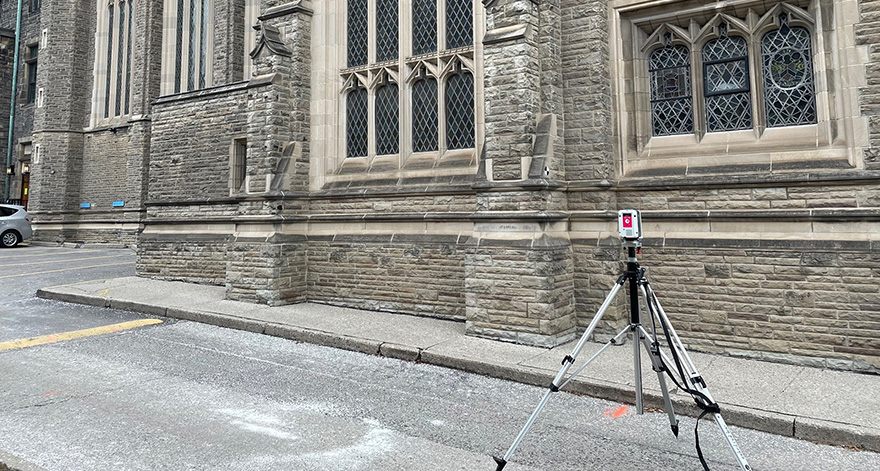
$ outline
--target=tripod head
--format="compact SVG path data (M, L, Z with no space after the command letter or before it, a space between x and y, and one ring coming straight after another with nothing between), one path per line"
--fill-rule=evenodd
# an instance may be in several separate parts
M623 209L618 212L618 228L623 247L639 249L642 245L642 224L640 211L633 209Z

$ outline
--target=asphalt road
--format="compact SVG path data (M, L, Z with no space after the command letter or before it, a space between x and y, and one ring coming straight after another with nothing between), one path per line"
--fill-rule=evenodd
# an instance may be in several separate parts
M161 319L161 324L24 348L0 350L0 450L51 470L495 470L490 454L503 454L543 393L543 389L437 367L360 354L194 323ZM664 414L650 413L640 416L621 404L557 393L506 470L701 470L693 445L693 419L682 417L682 432L676 440L671 434ZM136 314L43 301L32 296L38 287L132 274L134 261L130 251L25 247L0 253L0 349L14 339L51 334L58 340L66 332L145 318ZM734 427L735 437L755 470L880 470L880 455L820 445ZM700 427L702 447L713 471L738 469L713 423L706 421Z

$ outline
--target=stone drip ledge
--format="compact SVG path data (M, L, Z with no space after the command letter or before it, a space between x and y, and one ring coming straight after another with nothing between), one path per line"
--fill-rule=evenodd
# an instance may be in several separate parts
M382 313L386 316L396 316L403 324L430 323L430 336L400 335L397 326L383 326L383 334L389 337L400 336L398 341L384 340L295 325L296 316L289 313L285 318L292 322L277 322L278 313L292 306L270 307L217 299L223 288L199 286L130 277L119 279L40 289L36 295L41 298L136 312L149 315L192 321L406 361L414 361L542 387L546 387L555 376L556 370L541 366L538 359L557 352L534 347L526 347L464 336L457 322ZM833 445L854 447L880 453L880 428L847 422L835 417L817 418L767 410L762 406L726 405L723 395L719 399L724 417L728 424L794 438ZM580 376L566 387L566 391L623 403L634 404L634 392L631 385L595 378ZM173 295L160 297L161 301L141 301L113 297L112 291L146 292L151 284L162 284L162 291ZM673 391L672 398L676 413L694 418L700 413L689 396ZM648 384L644 389L645 407L662 408L662 394ZM240 315L211 311L209 304L217 310L236 312L249 311L252 315ZM199 291L192 293L174 292L177 287ZM182 307L174 302L181 301L196 308ZM866 377L856 373L851 373L855 379ZM802 410L809 410L809 404L802 404ZM707 375L711 391L712 379ZM755 361L755 366L760 367L763 363Z

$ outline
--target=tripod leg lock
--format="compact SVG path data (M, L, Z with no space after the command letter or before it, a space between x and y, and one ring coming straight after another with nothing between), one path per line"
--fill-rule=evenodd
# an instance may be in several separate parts
M563 358L562 363L564 365L567 363L574 363L575 359L570 355L567 355Z
M560 388L553 383L552 382L549 388L551 392L555 393L560 391Z

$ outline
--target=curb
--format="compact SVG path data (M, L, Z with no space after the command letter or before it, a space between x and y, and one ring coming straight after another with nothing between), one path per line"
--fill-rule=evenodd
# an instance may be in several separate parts
M144 314L185 320L256 333L312 344L413 362L418 362L546 388L556 376L544 370L520 365L512 366L498 365L477 360L456 357L410 346L336 334L324 331L261 321L250 318L208 312L166 307L80 294L55 292L48 289L39 289L36 294L39 298L135 312ZM828 445L853 447L874 452L880 452L880 430L844 423L780 413L721 403L726 424ZM635 392L618 384L594 379L575 378L566 389L567 392L623 403L635 404ZM689 396L672 394L673 405L677 414L695 418L701 413ZM663 408L663 400L661 392L644 388L643 397L646 407ZM6 471L0 462L0 471ZM28 467L20 471L32 471ZM43 471L40 467L33 470ZM19 471L13 468L8 471Z

